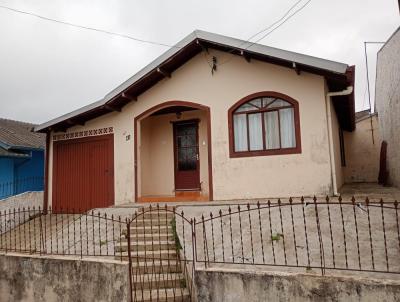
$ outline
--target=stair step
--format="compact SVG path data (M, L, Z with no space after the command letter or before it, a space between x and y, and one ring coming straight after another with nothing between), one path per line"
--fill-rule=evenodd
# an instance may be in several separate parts
M131 251L133 252L138 251L152 251L169 250L173 250L175 247L175 241L162 241L155 240L151 241L136 241L130 242ZM128 251L128 243L126 242L120 242L120 243L116 248L116 252L119 252L124 251L122 252Z
M161 219L159 220L166 219L170 221L173 217L174 217L175 213L169 211L161 210L153 209L150 211L145 212L147 213L142 214L138 213L139 216L137 218L138 220L147 219L152 219L156 220Z
M145 259L151 261L152 259L161 260L177 259L177 255L176 250L163 250L159 251L131 251L131 256L132 262L138 261ZM120 252L116 254L116 259L119 259L128 260L128 252Z
M183 288L187 285L184 276L180 273L170 273L168 274L143 274L137 275L135 273L132 277L134 289L140 289L138 290L147 289L171 288Z
M132 227L141 226L159 226L169 226L171 222L172 218L162 218L158 219L152 218L153 219L142 217L144 216L141 216L137 219L132 221L131 225Z
M172 234L172 227L169 225L163 225L155 227L147 226L143 227L143 226L138 224L138 226L137 227L135 223L133 223L130 228L130 232L131 236L137 234L155 234L164 233ZM125 236L127 233L127 229L125 229L121 231Z
M135 273L146 274L156 274L163 273L161 274L170 273L181 273L182 271L180 263L178 260L156 260L152 261L147 261L133 262L132 264L132 268L134 275Z
M189 291L185 288L167 288L169 289L149 290L143 290L134 291L133 294L134 301L147 302L154 301L163 302L167 302L171 301L176 302L183 302L190 301L190 296Z
M158 233L148 234L130 234L131 241L141 241L148 242L157 241L174 240L174 237L172 233L160 233L156 232ZM126 237L122 237L121 240L121 242L127 242L127 238Z

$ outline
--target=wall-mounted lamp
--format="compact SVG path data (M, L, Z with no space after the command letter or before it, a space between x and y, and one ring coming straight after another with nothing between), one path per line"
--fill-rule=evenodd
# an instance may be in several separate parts
M182 114L182 112L176 112L176 118L179 119L181 118Z

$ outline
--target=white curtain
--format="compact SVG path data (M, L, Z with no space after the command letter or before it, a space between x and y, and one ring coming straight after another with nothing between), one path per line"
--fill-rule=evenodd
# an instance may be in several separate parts
M281 140L281 148L294 148L296 145L295 131L294 120L294 112L293 108L286 108L288 109L283 109L279 110L280 118Z
M265 128L265 132L266 138L265 136L266 144L266 149L278 149L280 148L279 137L279 126L278 111L269 111L271 112L266 112L264 115Z
M248 115L249 123L249 132L250 150L253 151L257 150L261 150L263 149L262 124L262 115L261 113L257 113L255 114L250 114Z
M248 151L247 140L247 129L246 114L237 114L233 116L234 124L234 141L235 151L239 152L242 151Z

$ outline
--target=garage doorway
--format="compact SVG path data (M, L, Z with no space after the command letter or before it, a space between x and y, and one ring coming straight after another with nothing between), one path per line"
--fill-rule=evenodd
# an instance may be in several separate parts
M114 183L113 134L74 139L54 142L52 205L53 211L60 212L84 212L94 208L107 207L114 204Z

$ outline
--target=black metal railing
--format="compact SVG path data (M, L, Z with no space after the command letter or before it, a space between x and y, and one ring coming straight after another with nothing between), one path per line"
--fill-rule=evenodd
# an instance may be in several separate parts
M131 301L141 301L149 297L161 300L168 297L174 301L189 300L196 296L193 282L195 266L217 267L252 266L279 267L279 270L316 270L324 275L326 271L368 272L386 274L400 274L400 246L399 207L398 202L372 202L367 199L358 202L354 197L349 201L327 199L319 201L315 198L305 199L247 204L221 205L219 210L199 218L189 218L182 212L177 212L175 207L149 207L138 209L133 213L134 209L103 209L103 213L91 211L84 213L80 210L28 208L14 209L0 212L0 251L5 252L86 257L108 257L127 263L131 290Z
M122 261L123 254L119 249L120 240L125 237L124 230L126 230L127 218L125 217L96 213L92 211L82 214L80 210L76 210L54 209L50 208L44 211L40 208L21 208L0 212L0 251L35 254L62 255L78 256L113 257Z
M196 261L207 265L230 264L275 266L290 268L320 269L324 275L325 270L337 270L400 274L400 233L399 228L398 205L397 201L388 203L382 201L372 203L367 199L359 203L353 198L350 202L345 202L340 198L333 203L328 197L322 202L318 202L316 197L307 203L303 198L296 202L291 199L284 204L280 199L275 203L269 202L234 206L228 206L218 211L216 215L211 213L208 217L202 216L200 220L196 222Z
M3 199L12 196L30 191L42 191L44 187L44 177L40 176L35 177L28 177L16 179L12 181L4 182L0 182L0 199Z

